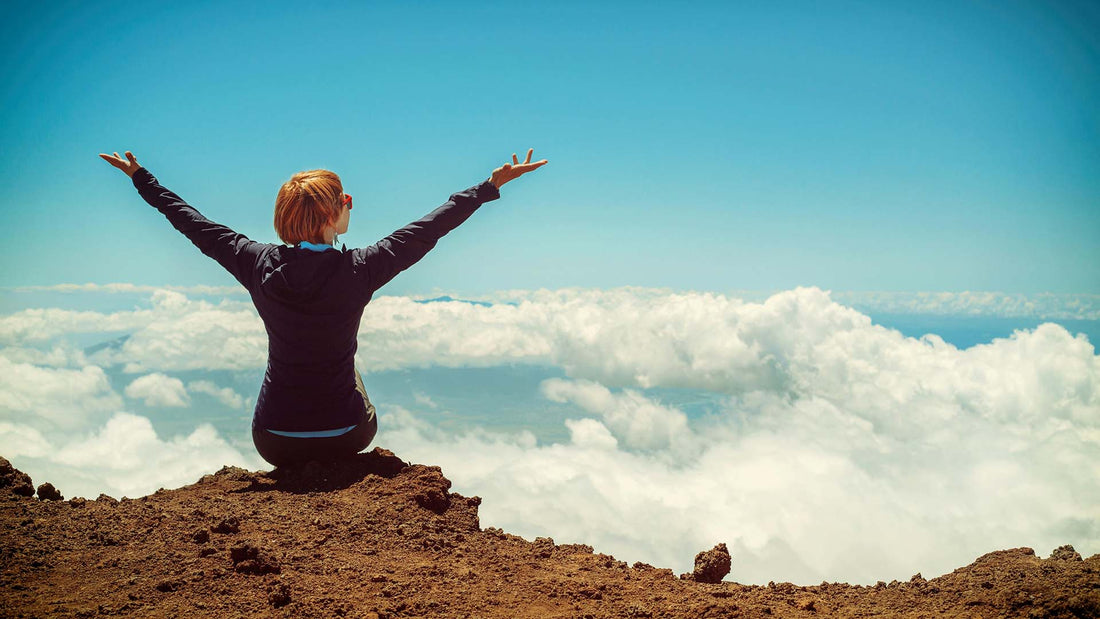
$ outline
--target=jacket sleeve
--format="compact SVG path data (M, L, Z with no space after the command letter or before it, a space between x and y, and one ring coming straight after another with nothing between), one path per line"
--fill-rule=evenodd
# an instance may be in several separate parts
M133 183L143 199L163 214L175 228L187 237L201 252L217 261L247 289L251 289L250 281L260 254L265 244L255 242L225 226L211 221L185 202L179 196L162 186L156 178L144 167L140 167L132 176Z
M451 195L448 201L424 217L403 227L371 246L352 250L352 262L357 277L367 298L401 272L414 264L427 254L443 236L464 222L481 204L500 198L499 189L488 180L479 184Z

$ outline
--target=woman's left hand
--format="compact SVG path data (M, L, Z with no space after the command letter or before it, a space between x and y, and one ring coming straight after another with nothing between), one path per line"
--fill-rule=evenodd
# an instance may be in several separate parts
M130 151L125 151L126 161L119 157L117 152L113 152L113 156L101 153L99 156L115 167L121 170L131 177L136 170L141 167L134 156Z

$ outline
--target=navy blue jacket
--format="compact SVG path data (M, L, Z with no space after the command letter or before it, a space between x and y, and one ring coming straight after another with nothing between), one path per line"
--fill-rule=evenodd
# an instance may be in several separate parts
M409 224L371 246L349 250L334 248L320 252L303 248L255 242L225 226L212 222L163 186L142 166L131 177L140 195L206 255L217 261L247 289L268 333L268 363L254 412L253 425L260 428L290 431L328 430L357 424L366 405L355 389L354 358L361 317L374 292L426 255L444 235L464 222L483 203L500 198L499 189L487 180L450 196L449 200L418 221Z

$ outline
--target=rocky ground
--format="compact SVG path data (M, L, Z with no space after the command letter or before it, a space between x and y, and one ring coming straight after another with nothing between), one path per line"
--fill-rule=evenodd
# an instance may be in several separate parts
M1100 554L1085 559L1066 546L1042 560L1028 547L991 552L945 576L863 587L831 582L805 588L786 583L752 586L720 581L729 572L730 558L723 544L698 555L694 573L677 576L668 570L638 563L631 566L584 545L556 544L546 537L529 541L494 528L480 528L477 498L447 492L451 486L438 467L407 464L386 450L378 449L337 465L311 464L292 470L263 473L228 467L189 486L136 499L68 499L47 483L35 489L29 478L0 457L0 617L100 616L213 617L601 617L935 617L1100 617Z

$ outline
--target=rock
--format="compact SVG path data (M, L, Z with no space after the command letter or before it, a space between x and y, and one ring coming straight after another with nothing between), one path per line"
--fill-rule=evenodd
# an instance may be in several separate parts
M223 519L215 526L211 529L216 533L225 534L231 534L239 532L240 520L236 517L228 517L230 518Z
M284 583L278 582L270 589L268 597L269 602L275 607L278 608L287 605L291 601L290 588Z
M695 558L695 563L691 578L697 582L712 583L719 583L731 571L731 557L725 544L720 542L711 550L698 553Z
M208 542L210 538L210 534L209 531L203 528L200 528L193 532L191 538L194 543L201 544Z
M281 569L278 561L269 553L249 544L242 544L230 548L230 557L234 565L234 570L240 573L256 575L270 573L280 573Z
M74 497L69 500L70 506L74 508L81 508L86 506L86 499L82 497Z
M230 548L230 557L234 564L238 563L245 560L254 558L259 554L259 549L248 544L242 544Z
M180 589L183 583L177 580L169 579L159 581L155 586L155 589L162 592L174 592Z
M63 500L63 496L50 482L46 482L38 486L37 493L39 500L49 500L58 501Z
M17 495L29 497L34 495L35 491L32 481L29 475L13 467L7 459L0 457L0 488L10 488L13 493Z
M1072 545L1063 545L1054 550L1049 558L1051 560L1076 561L1083 561L1082 556L1076 551Z
M242 468L235 466L230 466L226 465L214 474L216 476L228 478L228 479L238 481L250 481L253 476L250 472Z
M434 466L412 465L404 472L411 477L409 482L412 487L409 492L419 506L440 515L450 507L450 497L448 491L452 483L443 476L440 467Z

